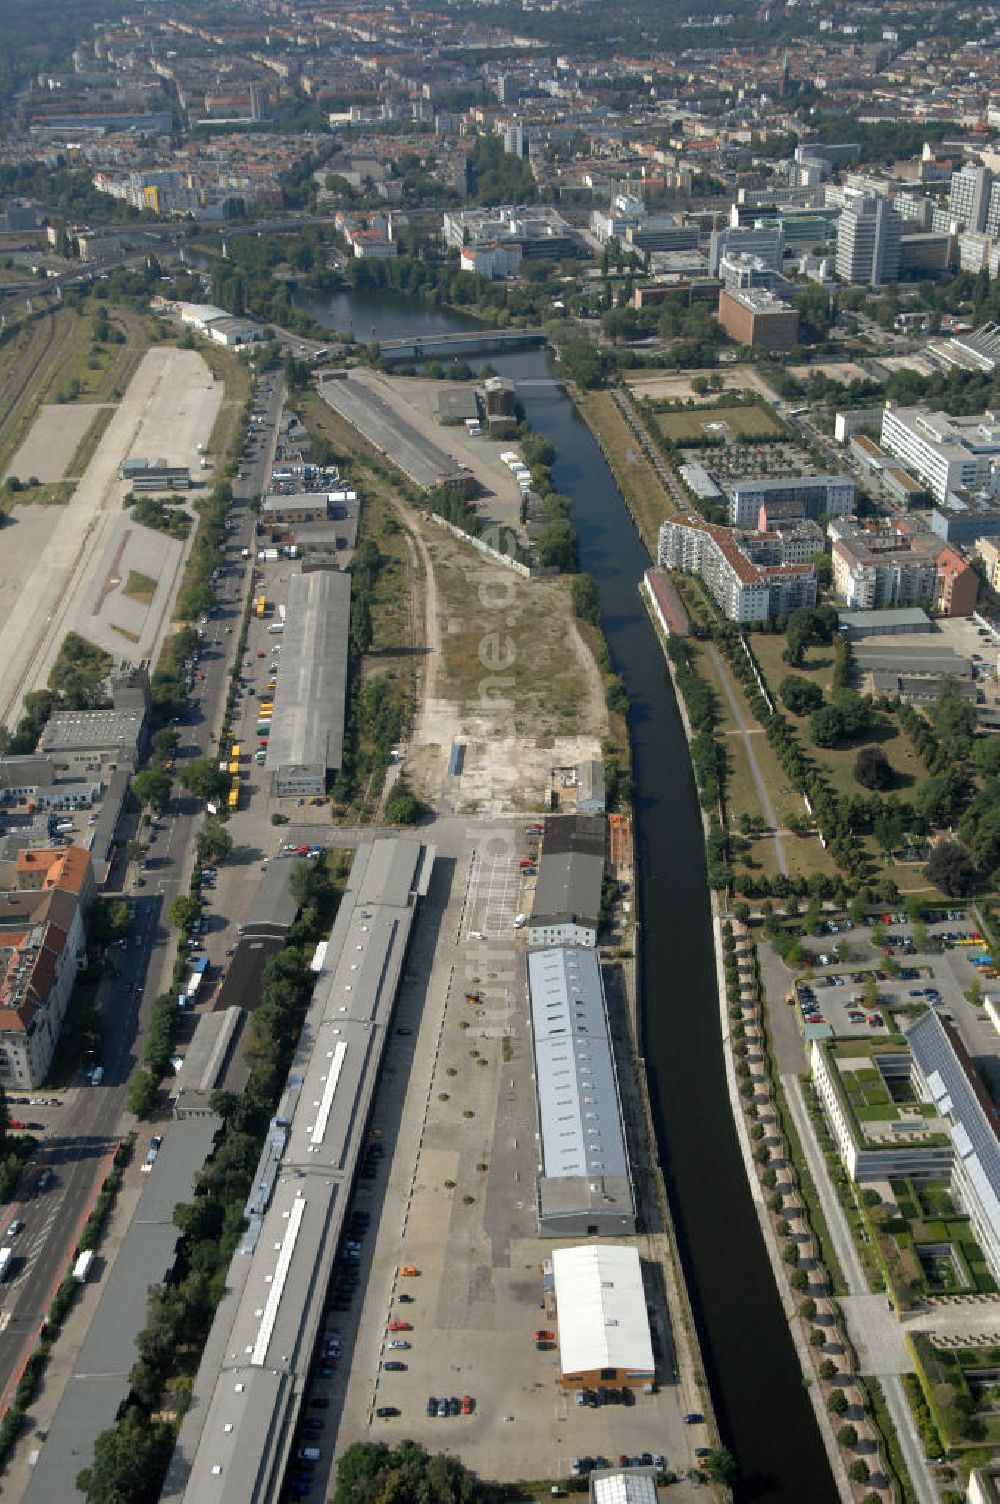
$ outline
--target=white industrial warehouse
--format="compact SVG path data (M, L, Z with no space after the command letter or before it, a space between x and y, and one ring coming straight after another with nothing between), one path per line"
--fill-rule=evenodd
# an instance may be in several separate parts
M559 1328L561 1380L566 1388L631 1385L639 1386L654 1382L655 1371L646 1300L638 1251L630 1245L587 1245L553 1250L552 1269Z

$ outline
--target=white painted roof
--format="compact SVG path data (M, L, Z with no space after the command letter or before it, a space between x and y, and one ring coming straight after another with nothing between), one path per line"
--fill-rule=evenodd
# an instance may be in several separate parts
M585 1245L552 1251L553 1278L558 1312L561 1370L565 1374L615 1367L637 1373L653 1373L654 1363L638 1251L633 1247L621 1245Z
M592 1495L594 1504L656 1504L657 1499L656 1484L650 1470L629 1469L600 1474L592 1479Z

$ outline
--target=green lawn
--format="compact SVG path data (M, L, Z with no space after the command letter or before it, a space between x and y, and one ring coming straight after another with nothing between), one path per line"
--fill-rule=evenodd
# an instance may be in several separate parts
M765 435L780 434L785 432L780 420L764 407L754 405L702 409L696 408L655 413L655 421L664 436L676 442L691 440L697 441L717 435L727 439L751 439ZM718 428L710 425L725 425Z

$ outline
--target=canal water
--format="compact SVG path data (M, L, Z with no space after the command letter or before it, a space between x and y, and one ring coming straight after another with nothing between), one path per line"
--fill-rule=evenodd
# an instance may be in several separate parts
M733 1126L723 1064L713 945L700 814L683 730L659 643L636 589L650 561L597 444L561 389L553 385L546 353L527 351L489 359L499 372L526 383L519 394L530 422L555 445L554 486L572 500L572 519L579 533L581 565L600 586L604 629L613 666L628 689L635 787L643 1042L660 1152L694 1311L722 1436L742 1467L736 1498L780 1504L825 1504L837 1496L764 1248ZM465 329L469 322L444 310L381 294L345 295L309 309L317 319L362 338L382 339Z

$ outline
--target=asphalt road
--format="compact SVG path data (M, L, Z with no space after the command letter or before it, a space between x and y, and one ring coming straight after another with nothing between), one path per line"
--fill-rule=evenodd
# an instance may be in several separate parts
M24 1231L8 1242L16 1252L10 1279L0 1287L0 1409L2 1413L73 1250L110 1155L123 1132L127 1084L140 1055L142 1037L153 1000L170 984L176 939L166 919L172 897L186 889L190 854L202 809L200 803L175 785L171 800L149 835L147 858L142 870L132 869L121 889L135 907L135 920L124 945L114 950L113 970L102 983L103 1031L101 1059L80 1062L79 1085L54 1107L14 1107L28 1121L45 1121L45 1135L34 1160L28 1165L16 1200L3 1217L4 1230L14 1218L24 1221ZM247 502L266 488L283 388L281 373L268 373L269 395L260 394L256 406L271 422L243 465L246 479L234 483L233 527L227 538L227 567L215 591L218 603L205 628L194 691L179 732L178 760L215 753L215 731L224 702L254 548L254 519ZM87 1087L85 1071L98 1062L105 1072L101 1086ZM47 1168L53 1176L49 1185L40 1189L37 1181ZM240 560L241 548L250 548L251 561ZM54 1096L41 1088L36 1096Z

